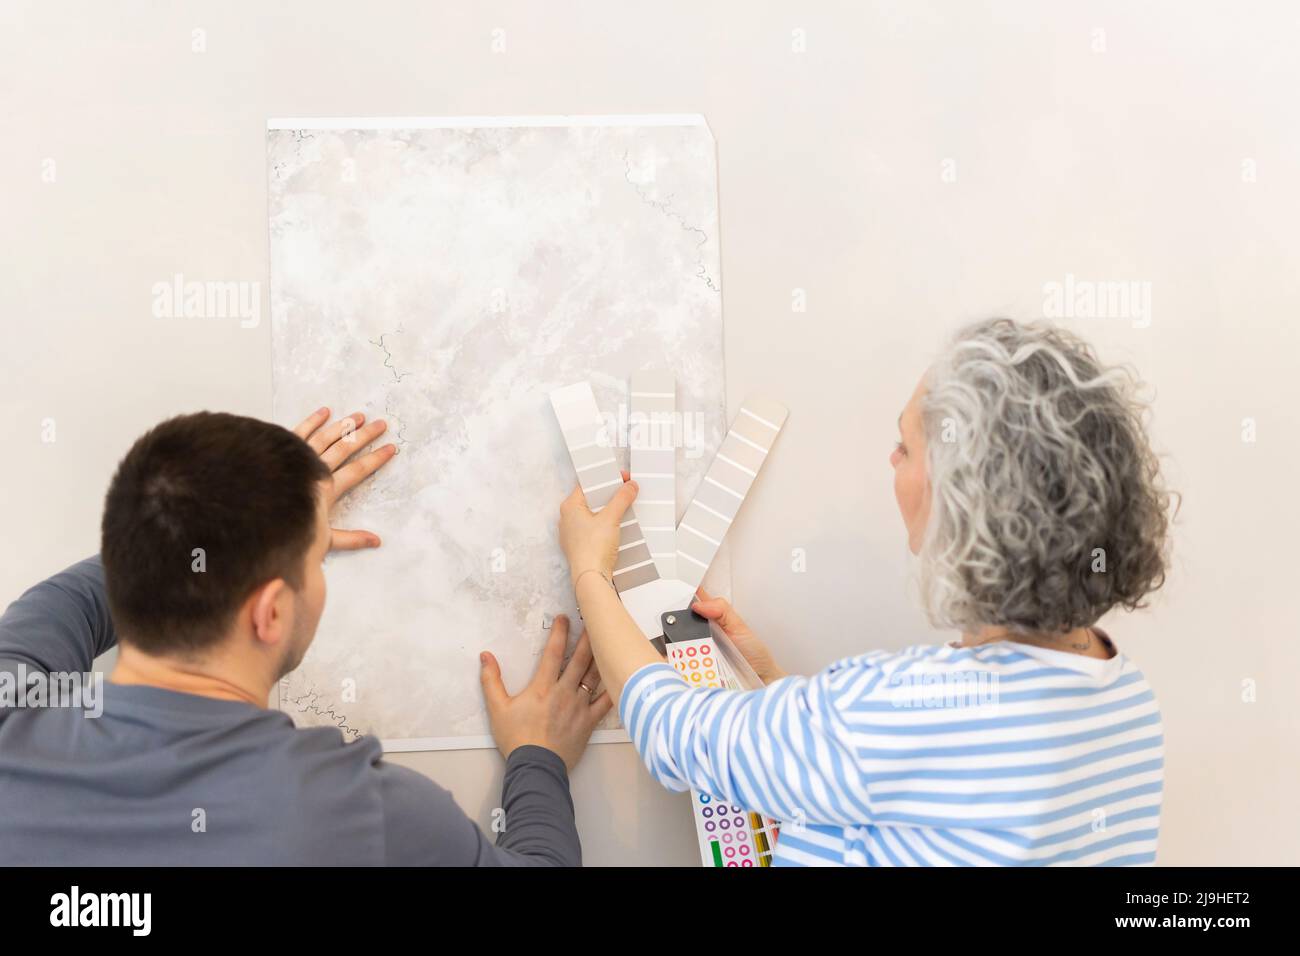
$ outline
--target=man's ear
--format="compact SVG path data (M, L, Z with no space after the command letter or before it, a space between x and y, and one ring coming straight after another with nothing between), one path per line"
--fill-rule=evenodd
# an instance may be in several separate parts
M292 595L286 581L281 578L276 578L259 587L250 598L254 633L257 639L270 645L278 644L285 638L288 626L287 615Z

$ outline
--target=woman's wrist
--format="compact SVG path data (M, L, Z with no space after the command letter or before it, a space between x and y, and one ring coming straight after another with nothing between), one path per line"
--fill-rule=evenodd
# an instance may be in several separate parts
M572 574L571 581L573 587L576 594L579 585L582 581L584 577L589 577L598 578L603 581L605 586L616 593L617 590L614 585L610 573L601 568L593 566L588 566Z

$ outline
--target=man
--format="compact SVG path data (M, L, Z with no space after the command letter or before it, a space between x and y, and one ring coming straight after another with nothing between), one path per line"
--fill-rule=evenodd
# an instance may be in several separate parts
M493 655L482 654L482 681L494 737L506 760L502 802L504 828L494 846L441 787L413 771L386 763L374 737L345 744L337 728L296 729L285 714L266 708L271 688L304 658L326 601L323 562L328 552L379 546L371 532L331 529L327 515L333 503L397 454L392 444L356 456L387 427L358 415L331 424L323 407L294 430L228 414L201 413L170 419L140 438L120 463L105 500L100 558L85 560L24 593L0 621L0 864L579 865L582 859L567 780L610 700L589 694L597 679L585 635L564 667L568 621L557 619L531 685L515 698L506 693ZM14 694L90 671L93 659L117 644L120 654L108 681L79 699L83 707L49 706L56 694Z

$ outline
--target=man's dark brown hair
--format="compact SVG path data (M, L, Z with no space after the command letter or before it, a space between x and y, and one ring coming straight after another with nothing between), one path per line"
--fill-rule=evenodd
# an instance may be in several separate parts
M300 588L305 555L315 536L319 482L330 477L329 469L304 441L280 426L232 414L204 412L171 418L150 430L133 445L119 465L106 495L101 545L110 609L123 640L150 654L191 653L212 645L228 626L237 608L257 586L279 577Z

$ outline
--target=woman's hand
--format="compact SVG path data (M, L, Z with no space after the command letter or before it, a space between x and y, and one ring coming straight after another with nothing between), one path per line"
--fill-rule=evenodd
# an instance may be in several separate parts
M725 599L710 597L701 587L691 608L702 616L716 623L733 642L765 685L787 676L786 672L777 665L769 649L755 636L750 628Z
M619 524L637 494L638 488L625 471L621 473L625 482L612 499L596 514L589 509L580 486L576 487L560 507L559 537L561 546L568 560L572 579L575 584L578 576L589 570L596 570L608 580L612 574L617 558L620 535Z
M329 504L331 509L338 498L386 464L397 452L396 446L390 443L350 461L353 454L367 445L386 430L386 422L381 419L365 424L365 414L355 413L327 426L330 410L323 406L293 429L325 462L334 475ZM331 529L331 551L360 549L378 547L381 543L378 535L368 531Z
M600 681L586 633L581 637L568 664L563 664L568 632L568 618L562 615L556 617L533 679L521 693L513 697L508 694L503 683L498 662L490 652L480 654L482 685L493 736L502 755L507 757L519 746L536 745L552 751L562 758L570 772L578 762L595 727L613 706L607 692L593 698L592 692Z

